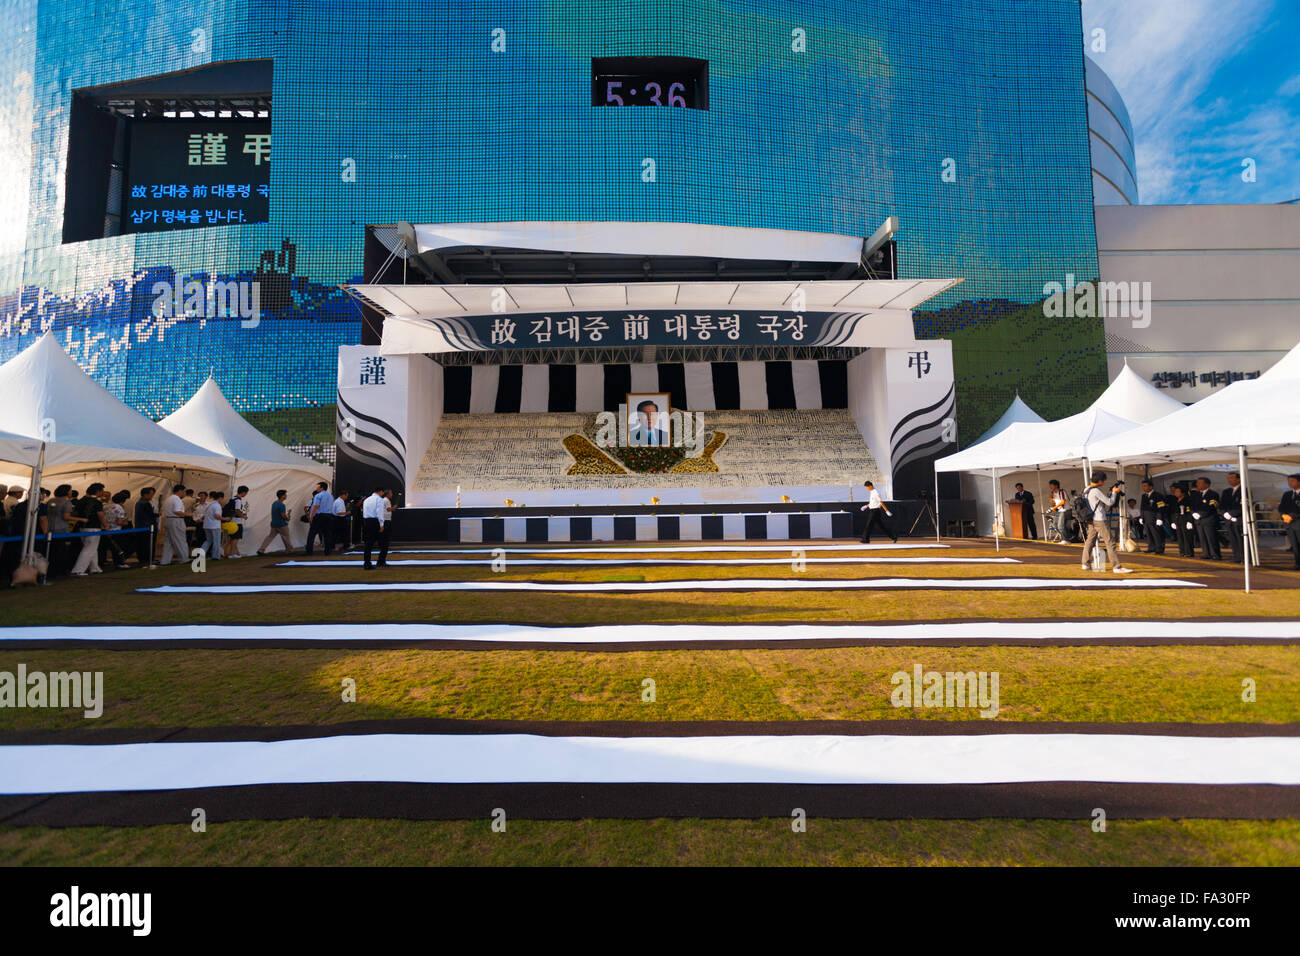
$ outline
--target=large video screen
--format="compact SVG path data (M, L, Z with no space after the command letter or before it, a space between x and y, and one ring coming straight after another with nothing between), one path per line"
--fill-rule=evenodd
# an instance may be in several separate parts
M208 226L263 223L268 221L270 174L271 120L136 121L131 126L121 226L122 233L152 232Z

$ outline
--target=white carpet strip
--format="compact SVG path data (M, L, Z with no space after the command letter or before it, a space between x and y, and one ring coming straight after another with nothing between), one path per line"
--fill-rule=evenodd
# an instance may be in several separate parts
M129 642L150 641L338 641L352 644L367 642L467 641L500 643L565 644L603 644L713 642L797 642L852 639L891 640L910 643L934 640L994 640L1010 642L1041 639L1079 640L1176 639L1252 641L1300 639L1300 621L1205 621L1185 622L1114 620L1110 621L984 622L849 625L697 624L668 625L652 624L546 627L510 624L428 624L420 623L251 625L29 626L0 628L0 642L97 641Z
M324 593L404 591L462 592L467 591L582 593L770 590L861 590L865 589L1054 590L1090 589L1201 588L1203 584L1164 578L1136 579L1107 574L1103 577L1076 579L1031 578L950 579L934 578L826 579L722 579L609 582L463 581L459 582L343 582L330 584L294 583L231 585L162 586L136 589L141 593L168 594L201 594Z
M777 558L762 557L748 558L626 558L618 557L585 559L581 558L503 558L509 566L569 566L600 567L674 565L790 565L795 556ZM919 557L911 556L889 557L817 557L798 558L807 564L1020 564L1019 560L1007 557ZM406 559L386 562L391 567L459 566L491 566L497 559ZM291 560L278 563L276 567L363 567L365 560L328 559L316 561Z
M419 735L375 734L264 742L199 742L102 745L0 745L0 792L12 794L123 791L318 782L510 783L551 782L622 783L976 784L1057 781L1186 784L1300 784L1300 738L1256 737L1227 738L1096 734L1008 734L957 736L724 736L646 738L550 737L522 734Z
M656 547L633 546L593 547L564 547L543 545L517 548L503 547L403 549L391 549L389 554L492 554L498 552L509 554L553 554L646 553L679 552L688 553L789 552L795 549L807 552L822 551L840 551L847 552L892 550L949 549L949 545L931 543L812 545L788 544L782 546L752 545L741 542L729 545L695 546L678 546L668 542ZM361 550L354 550L347 553L360 554ZM267 556L276 557L276 552Z

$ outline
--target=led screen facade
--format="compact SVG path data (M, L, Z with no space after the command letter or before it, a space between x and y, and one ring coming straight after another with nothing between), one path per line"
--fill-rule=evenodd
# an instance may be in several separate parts
M364 226L373 223L541 220L679 221L870 235L890 214L899 217L899 276L965 279L917 316L917 334L953 338L962 437L996 418L1017 387L1045 415L1072 411L1106 383L1101 322L1050 323L1037 306L1046 283L1097 276L1078 0L945 0L800 2L689 0L648 5L628 0L430 4L421 0L102 0L91 17L80 0L13 0L4 13L13 42L0 51L0 83L14 92L0 111L7 176L0 222L0 359L10 357L49 327L99 381L154 418L174 410L211 373L238 408L278 439L315 442L332 424L337 347L360 340L361 315L337 283L361 279ZM273 58L274 82L265 223L210 224L61 243L71 92L230 60ZM678 56L707 62L707 108L593 106L594 59ZM260 283L260 320L202 310L158 310L156 286L214 279Z

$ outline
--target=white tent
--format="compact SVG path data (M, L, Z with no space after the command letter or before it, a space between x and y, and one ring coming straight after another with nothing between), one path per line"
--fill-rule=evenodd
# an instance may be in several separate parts
M95 468L99 474L124 469L154 473L156 469L200 468L228 475L233 469L234 461L184 440L127 406L94 380L59 346L52 333L48 333L0 367L0 395L4 396L3 416L0 426L35 444L35 453L22 462L31 466L30 494L35 495L45 476L61 475L87 468ZM30 562L37 511L30 507L23 546L24 560ZM31 450L26 444L0 453L6 457Z
M1163 419L1102 442L1093 449L1099 460L1145 463L1166 462L1206 463L1236 460L1238 447L1245 447L1254 460L1293 460L1300 456L1300 365L1293 374L1266 374L1257 380L1236 382L1214 394Z
M0 395L5 396L0 427L17 434L44 441L46 473L92 464L106 467L129 463L134 469L146 464L204 468L227 475L233 468L232 459L184 440L126 405L92 379L62 348L48 331L36 342L0 367Z
M999 434L1012 425L1018 423L1041 423L1046 421L1027 404L1023 401L1018 392L1015 397L1001 417L984 433L972 444L979 444Z
M1135 422L1094 407L1080 413L1054 422L1013 424L993 438L936 461L936 472L969 471L984 473L1030 468L1040 465L1091 457L1097 442L1136 428Z
M1170 394L1155 387L1131 369L1126 362L1122 370L1116 378L1090 407L1108 412L1120 418L1141 424L1146 424L1163 418L1186 407L1183 403L1174 398Z
M0 430L0 462L8 462L29 467L35 465L38 461L41 443L39 439L30 438Z
M249 423L235 410L210 377L187 402L158 424L181 438L234 460L231 493L241 484L249 486L246 532L240 546L241 553L252 553L267 533L271 508L277 489L287 489L290 509L290 533L297 545L305 541L307 526L296 521L296 505L309 496L317 482L331 479L331 467L294 453L266 436Z

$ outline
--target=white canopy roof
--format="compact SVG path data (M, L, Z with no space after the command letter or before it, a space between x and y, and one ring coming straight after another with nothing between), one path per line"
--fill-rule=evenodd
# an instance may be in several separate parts
M907 312L959 283L962 279L900 279L896 280L854 280L707 282L671 282L469 285L344 285L390 317L437 318L571 310L680 308L695 309L789 309L796 290L803 289L806 311L861 312L871 310L895 310ZM493 309L500 288L505 290L504 309Z
M295 453L266 436L242 417L227 400L214 380L209 378L185 404L159 422L160 426L183 439L217 454L234 459L237 463L236 478L267 469L282 470L286 468L307 471L326 479L330 476L330 467Z
M1236 460L1238 446L1244 446L1251 459L1282 458L1288 460L1300 459L1300 362L1292 361L1298 352L1294 350L1280 363L1257 380L1239 381L1162 419L1095 445L1091 450L1098 460L1134 463L1177 462L1200 463Z
M1019 469L1089 457L1093 459L1096 444L1104 439L1136 428L1136 423L1094 407L1080 413L1054 422L1013 424L994 437L955 454L938 460L935 465L936 471L979 471Z
M0 461L30 466L35 465L38 460L41 443L39 439L28 438L5 431L0 431Z
M1106 411L1121 418L1142 424L1153 422L1185 408L1184 404L1145 380L1126 363L1117 377L1090 407Z
M1013 424L1020 423L1041 423L1046 420L1025 403L1018 392L1014 399L997 422L978 438L974 444L979 444L1000 433Z
M0 395L4 395L2 426L20 435L46 438L45 469L85 463L142 463L177 464L229 473L234 461L180 438L124 404L94 380L64 351L49 331L29 347L0 367Z
M857 263L862 255L864 237L817 232L666 222L585 221L513 221L509 222L420 224L414 226L419 253L455 247L487 247L565 252L657 256L662 255L761 260Z

